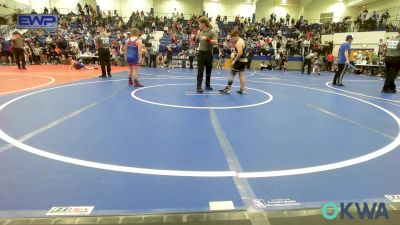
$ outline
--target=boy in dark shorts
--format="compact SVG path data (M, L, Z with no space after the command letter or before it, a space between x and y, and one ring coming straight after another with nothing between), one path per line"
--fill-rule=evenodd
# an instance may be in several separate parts
M235 43L235 47L236 55L232 61L231 65L232 67L227 86L223 89L218 91L223 94L229 94L235 76L239 71L240 86L240 90L236 92L242 95L246 93L245 90L245 84L244 71L246 67L248 60L246 54L245 55L246 48L244 40L239 36L239 32L234 30L231 34L232 39Z

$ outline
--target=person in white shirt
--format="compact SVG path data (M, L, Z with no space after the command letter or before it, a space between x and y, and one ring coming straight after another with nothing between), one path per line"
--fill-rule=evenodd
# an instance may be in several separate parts
M282 30L278 30L277 32L277 36L280 37L282 37Z
M315 75L316 72L318 76L319 74L320 76L320 71L323 64L323 57L321 56L318 57L318 55L315 56L315 60L314 62L312 74Z
M279 67L281 58L280 55L281 54L275 54L275 63L274 68L277 69L275 68Z
M187 57L187 52L183 50L177 55L181 58L179 59L186 59Z
M363 65L367 65L368 64L368 60L367 62L366 57L363 57L363 58L360 64Z
M302 54L304 56L308 54L309 50L310 43L309 42L306 37L303 41L303 45Z
M36 64L40 64L41 63L40 60L41 62L40 58L43 52L42 48L37 44L36 45L34 49L33 48L34 61Z
M363 59L363 55L361 51L358 51L358 53L356 59L356 64L361 64Z
M53 40L50 35L50 34L46 37L45 41L47 45L48 44L52 43L52 39Z
M263 60L262 63L260 65L260 70L262 70L267 69L267 65Z

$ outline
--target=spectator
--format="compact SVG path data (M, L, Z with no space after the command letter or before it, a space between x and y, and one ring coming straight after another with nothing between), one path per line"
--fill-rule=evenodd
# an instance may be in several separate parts
M187 57L187 52L186 51L182 49L180 53L178 55L180 59L186 59Z
M27 62L29 61L32 66L33 62L33 59L31 47L29 46L27 42L25 42L24 45L23 50L24 48L24 53L26 63Z
M157 67L159 68L163 68L165 66L164 62L164 58L162 54L160 52L157 58Z
M193 63L196 52L194 48L192 47L190 47L188 54L189 55L190 69L193 69Z
M327 58L327 71L333 72L332 71L332 66L334 59L334 55L331 53L329 53L326 58Z
M53 11L52 13L55 14L59 14L59 13L56 7L55 8L54 6Z
M323 58L322 56L318 56L318 54L316 54L314 58L314 63L313 70L312 74L314 75L316 73L318 74L316 75L320 75L321 68L323 64Z
M12 49L12 45L11 40L4 40L4 37L1 45L2 54L1 54L4 59L3 64L7 63L6 62L6 61L10 64L12 64L13 54Z
M381 19L381 24L386 25L388 19L391 17L387 9L385 12L385 13L382 14Z
M361 21L364 23L368 18L368 10L366 9L365 8L361 14Z
M41 47L37 44L36 44L34 49L33 50L33 59L35 64L41 64L41 56L43 52L42 48L39 48Z
M260 70L262 70L267 69L267 65L263 60L262 63L260 65Z
M308 39L306 37L303 41L303 48L302 55L304 56L308 54L309 52L310 47L310 43Z
M358 52L355 58L355 64L361 64L363 59L363 56L362 51L358 51Z
M89 15L89 7L87 3L85 3L84 8L86 12L87 15Z
M166 65L170 68L172 68L172 57L173 51L171 47L172 46L167 46L166 57Z
M278 69L286 71L288 67L288 57L286 51L282 51L284 52L280 54L281 61L280 64L280 68Z
M59 59L61 52L61 51L58 47L57 45L56 48L52 49L51 53L50 54L50 64L54 64L58 65L61 64L60 57Z
M286 25L289 26L290 19L290 15L288 12L286 15Z
M307 65L308 76L309 74L310 76L311 70L312 59L315 57L316 53L309 53L304 59L302 70L302 74L304 74L304 69Z
M222 64L223 65L224 52L223 48L218 48L218 56L217 67L216 65L217 69L221 69L223 68Z

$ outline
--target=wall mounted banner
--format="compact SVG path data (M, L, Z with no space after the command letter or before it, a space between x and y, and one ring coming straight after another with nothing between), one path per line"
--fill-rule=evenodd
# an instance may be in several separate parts
M57 15L47 14L19 14L21 15L17 15L17 28L20 29L36 29L40 28L47 29L56 29L58 26L58 17Z

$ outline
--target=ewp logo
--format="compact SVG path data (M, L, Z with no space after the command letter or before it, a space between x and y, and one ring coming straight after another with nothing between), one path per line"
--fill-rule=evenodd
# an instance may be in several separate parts
M389 219L389 215L385 204L383 203L378 203L374 202L372 205L371 210L369 207L367 203L363 203L361 207L360 204L356 202L354 204L356 208L358 216L358 218L362 220L366 217L370 220L373 219L379 219L380 217L384 217L385 219ZM331 202L326 204L322 207L322 214L325 219L332 220L336 218L340 212L340 219L350 219L354 219L353 215L351 214L349 210L350 208L353 204L353 202L347 203L345 206L345 203L340 203L340 211L338 206L334 203ZM334 213L328 214L328 209L332 209Z
M42 14L29 14L27 15L18 15L17 20L17 28L22 29L43 28L49 29L53 29L57 28L58 22L58 16L56 15Z

